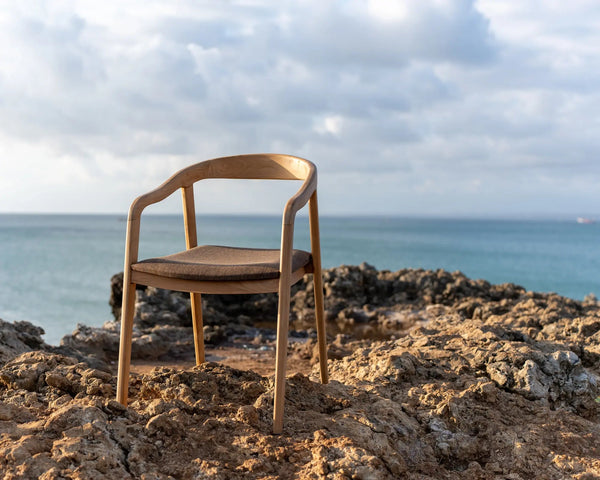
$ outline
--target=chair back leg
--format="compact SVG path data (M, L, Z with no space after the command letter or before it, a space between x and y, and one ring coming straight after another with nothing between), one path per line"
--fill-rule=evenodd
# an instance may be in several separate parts
M136 285L130 283L124 279L124 283L122 303L120 341L118 370L117 387L117 401L126 406L128 399L129 376L132 344L132 339L133 321L135 309L135 305Z
M191 292L190 295L193 326L194 341L195 349L196 365L200 365L205 362L204 338L203 329L202 304L201 294L199 293Z
M309 217L311 248L314 269L313 276L315 307L315 312L319 355L321 383L328 384L327 358L326 335L326 331L324 319L324 303L322 278L320 238L317 191L315 190L311 196L309 203Z
M321 384L328 384L327 354L326 335L326 330L324 318L324 302L321 270L320 265L315 270L313 274L314 293L315 305L315 312L317 333L319 356Z

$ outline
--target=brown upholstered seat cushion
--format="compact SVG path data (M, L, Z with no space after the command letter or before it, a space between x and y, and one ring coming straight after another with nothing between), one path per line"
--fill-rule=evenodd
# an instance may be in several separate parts
M132 270L177 279L201 281L237 281L274 279L279 277L279 259L280 251L276 249L259 249L218 246L209 245L197 247L167 256L148 259L132 264ZM312 271L312 257L310 253L302 250L293 250L292 259L292 270L295 271L304 267L309 267L306 271Z

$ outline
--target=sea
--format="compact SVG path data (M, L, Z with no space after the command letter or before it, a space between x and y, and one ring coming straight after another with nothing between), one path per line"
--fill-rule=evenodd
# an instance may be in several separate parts
M395 270L410 268L457 270L474 279L481 278L493 283L513 282L533 291L558 293L578 300L591 293L600 296L600 224L580 224L575 221L455 219L428 219L375 216L367 217L322 217L320 221L322 258L324 268L342 265L358 265L365 262L379 269ZM0 214L0 318L6 321L26 320L43 327L47 344L58 344L63 336L73 331L78 323L99 326L112 317L109 305L111 275L122 271L125 242L126 216L119 215ZM279 248L282 219L277 216L197 216L199 244ZM179 215L148 215L142 218L140 258L169 254L185 249L183 222ZM298 217L294 237L294 248L309 249L308 221L306 217Z

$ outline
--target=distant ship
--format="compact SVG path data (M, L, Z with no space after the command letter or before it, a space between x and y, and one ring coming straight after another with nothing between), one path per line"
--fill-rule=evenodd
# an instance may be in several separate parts
M582 217L578 217L577 219L577 223L582 224L591 224L595 223L595 220L588 218Z

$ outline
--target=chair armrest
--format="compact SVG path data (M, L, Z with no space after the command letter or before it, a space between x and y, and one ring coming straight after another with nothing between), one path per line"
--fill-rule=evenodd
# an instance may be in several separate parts
M295 217L297 212L306 205L316 191L317 183L317 175L315 169L297 192L286 203L283 215L280 255L280 290L283 284L288 289L291 276L291 262L293 247L293 238Z
M286 203L283 216L283 225L293 225L294 223L296 213L307 204L312 195L316 191L317 185L317 173L316 170L295 194Z
M171 178L157 188L136 198L132 203L129 210L127 225L125 261L125 271L128 272L129 266L138 260L139 245L140 225L141 216L144 209L150 205L161 201L170 195L180 187Z
M157 188L138 197L131 204L129 212L129 221L139 220L144 209L150 205L160 202L172 194L182 186L179 182L173 181L169 180L162 184Z
M126 241L125 264L125 271L128 272L129 266L137 261L139 248L140 223L142 212L148 206L157 203L161 201L176 191L181 185L172 178L171 178L155 189L136 198L132 203L129 210L127 226Z

